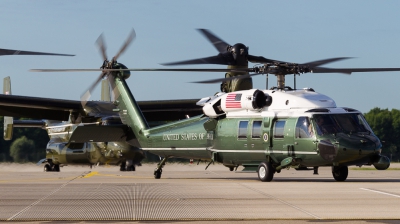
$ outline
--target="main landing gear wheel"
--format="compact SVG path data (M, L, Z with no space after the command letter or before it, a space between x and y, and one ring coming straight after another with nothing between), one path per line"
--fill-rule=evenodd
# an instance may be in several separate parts
M60 172L60 166L58 165L53 165L52 167L52 171L56 172Z
M44 172L48 172L52 171L51 166L49 164L45 164L44 168Z
M131 166L127 166L126 171L135 171L135 165L129 165Z
M274 173L274 169L273 168L269 162L262 162L259 166L257 171L259 179L263 182L270 182L273 178Z
M156 169L154 172L154 175L155 179L160 179L161 178L162 170L163 169L158 169L160 170Z
M332 172L333 176L336 181L345 181L347 179L348 173L348 167L346 166L333 166L332 168Z
M126 162L122 162L120 166L120 171L126 171Z

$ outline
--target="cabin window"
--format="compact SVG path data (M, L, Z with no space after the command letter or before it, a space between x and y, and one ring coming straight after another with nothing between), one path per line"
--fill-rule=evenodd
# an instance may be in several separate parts
M274 131L274 138L284 138L284 130L285 122L287 121L283 120L279 120L275 122Z
M241 139L246 139L247 137L247 133L248 121L240 121L239 123L238 138Z
M299 117L296 125L295 134L296 138L310 138L314 136L314 133L311 124L310 119L307 117Z
M252 137L253 139L257 139L261 138L262 131L261 127L262 125L262 121L253 121L252 132Z

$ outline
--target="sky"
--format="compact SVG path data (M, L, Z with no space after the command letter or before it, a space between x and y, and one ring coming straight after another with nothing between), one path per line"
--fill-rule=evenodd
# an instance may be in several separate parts
M218 51L195 29L202 28L208 29L229 44L242 43L249 47L249 54L278 60L301 63L335 57L353 57L352 59L328 64L324 67L341 68L400 68L400 1L341 0L329 1L310 0L306 1L291 0L281 1L254 0L250 1L230 0L223 1L209 0L194 1L178 0L163 1L147 0L120 0L116 1L78 0L65 1L53 0L1 0L0 5L0 48L33 51L74 54L74 57L34 56L0 56L0 72L3 77L10 76L12 81L12 91L14 95L21 95L62 99L79 100L82 93L92 84L99 74L98 72L50 73L32 73L28 69L99 68L103 63L95 44L96 39L103 33L107 46L107 52L109 59L116 54L132 29L136 32L136 39L118 61L130 68L166 68L159 63L184 60L216 55ZM329 96L336 101L337 106L355 108L365 113L375 107L394 109L400 109L399 90L400 72L373 72L375 73L331 74L303 74L297 77L297 88L312 87L318 92ZM152 72L134 72L127 81L136 100L198 99L213 95L219 91L219 84L195 84L190 82L224 77L224 73ZM253 78L253 88L265 89L266 76L261 75ZM179 68L226 68L222 65L190 65ZM92 100L100 100L100 86L92 95ZM276 78L269 74L269 87L276 86ZM287 85L293 86L293 74L286 78Z

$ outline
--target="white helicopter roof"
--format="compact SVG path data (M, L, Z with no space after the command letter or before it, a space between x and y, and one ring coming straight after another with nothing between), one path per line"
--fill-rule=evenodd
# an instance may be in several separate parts
M298 90L265 90L261 91L256 89L246 90L227 93L221 93L217 94L212 97L207 97L200 100L197 104L203 107L204 114L210 117L217 117L223 115L229 118L238 117L287 117L303 115L306 116L311 116L310 112L315 113L337 113L360 112L350 108L338 108L334 100L326 95L316 92L312 89L308 88ZM272 98L272 103L261 107L257 107L257 102L265 100L263 97L259 98L260 94L256 92L262 92Z
M264 109L268 110L280 110L299 109L303 109L307 110L315 108L337 108L335 101L331 98L325 95L316 92L311 89L303 89L301 90L291 90L287 91L273 90L265 90L262 92L266 93L272 97L272 104Z

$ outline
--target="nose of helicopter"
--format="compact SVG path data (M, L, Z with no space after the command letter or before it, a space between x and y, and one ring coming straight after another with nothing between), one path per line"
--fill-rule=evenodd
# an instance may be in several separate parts
M379 156L381 147L382 146L379 140L376 136L369 134L368 135L350 134L339 133L333 139L328 139L320 140L318 147L321 157L328 161L333 163L353 165L358 165L369 164L373 163L377 156Z

